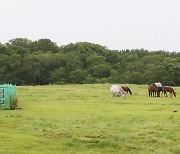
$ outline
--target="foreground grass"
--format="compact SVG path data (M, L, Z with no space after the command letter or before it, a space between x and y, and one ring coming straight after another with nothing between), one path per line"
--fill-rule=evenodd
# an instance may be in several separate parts
M9 110L0 111L0 153L176 153L180 153L180 95L180 88L176 86L177 98L168 98L147 98L147 86L127 85L133 90L133 95L129 96L125 99L121 98L110 98L109 90L111 85L109 84L105 84L103 85L74 85L52 86L27 86L17 87L18 105L21 109L11 111Z

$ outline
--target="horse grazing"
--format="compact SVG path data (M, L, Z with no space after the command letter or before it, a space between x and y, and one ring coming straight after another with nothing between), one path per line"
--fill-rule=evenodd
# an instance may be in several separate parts
M132 92L129 87L121 87L123 90L131 95L132 95Z
M168 91L171 95L171 99L173 95L176 97L176 94L173 88L169 86L165 86L163 87L162 88L162 93L164 93L164 94L167 98L167 93ZM161 95L162 97L162 94Z
M156 85L154 84L150 84L149 86L148 84L148 89L149 97L156 97L157 89Z
M157 88L156 87L157 97L160 97L160 93L162 90L162 84L160 82L156 82L154 83Z
M121 95L125 98L126 98L126 94L124 90L119 86L118 85L114 85L112 86L111 86L110 90L110 94L112 98L116 95L116 96L120 96Z
M149 97L153 97L151 96L155 97L158 96L156 97L160 97L160 93L162 90L162 84L160 82L156 82L153 84L148 85L148 87Z

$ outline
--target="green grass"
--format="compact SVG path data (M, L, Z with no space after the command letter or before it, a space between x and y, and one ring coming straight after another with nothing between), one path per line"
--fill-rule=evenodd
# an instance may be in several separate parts
M125 99L121 97L110 98L110 84L97 85L73 85L51 86L27 86L17 87L18 105L21 109L15 110L0 110L0 153L44 153L94 153L136 153L140 154L147 153L151 153L176 154L180 153L180 87L176 87L174 88L177 93L177 97L169 98L171 97L153 98L147 97L147 86L131 85L127 85L132 89L133 95L129 96Z

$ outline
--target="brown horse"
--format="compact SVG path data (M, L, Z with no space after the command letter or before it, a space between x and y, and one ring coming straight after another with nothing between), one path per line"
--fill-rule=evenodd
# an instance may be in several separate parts
M163 87L162 88L162 93L164 93L164 94L167 98L167 93L168 91L171 95L172 98L173 94L176 98L176 94L173 88L169 86L165 86ZM162 97L162 94L161 95Z
M157 87L156 91L157 93L157 97L160 97L160 92L162 91L162 87Z
M154 84L150 84L149 86L148 84L148 89L149 97L156 97L157 89L156 85Z
M132 95L132 92L129 87L121 87L123 90L131 95Z

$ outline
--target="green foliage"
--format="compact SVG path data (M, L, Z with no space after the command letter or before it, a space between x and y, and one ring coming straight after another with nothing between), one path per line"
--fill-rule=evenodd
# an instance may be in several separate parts
M71 43L67 45L58 47L56 44L49 39L40 39L36 41L32 41L25 38L18 38L10 40L7 44L0 44L0 82L3 83L10 82L17 85L34 85L57 84L80 83L122 83L143 84L147 84L160 81L165 85L173 85L180 86L180 54L173 52L173 53L162 51L151 52L143 49L129 50L124 50L120 51L116 50L110 50L103 46L87 42Z
M54 53L58 52L58 45L57 47L56 43L53 42L49 39L40 39L37 41L32 42L30 47L32 52L48 52L49 51Z

